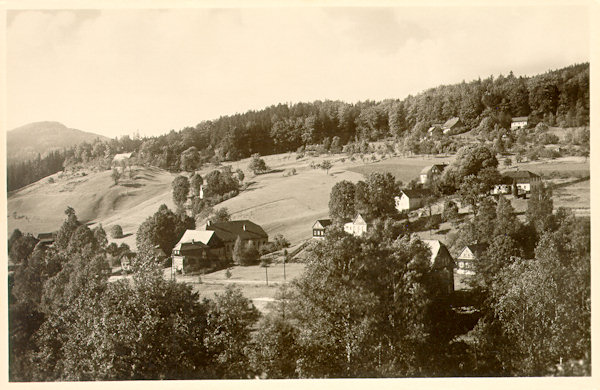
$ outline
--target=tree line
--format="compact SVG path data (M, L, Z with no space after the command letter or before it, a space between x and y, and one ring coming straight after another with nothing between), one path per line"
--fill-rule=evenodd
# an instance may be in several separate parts
M201 122L195 126L154 137L124 137L90 143L85 142L63 153L63 165L68 166L97 162L106 165L115 153L134 152L136 162L141 165L150 165L173 171L193 171L206 162L234 161L256 154L267 155L304 149L313 145L322 145L325 151L339 151L343 145L360 141L374 141L389 137L405 139L410 144L415 144L415 138L434 123L442 123L452 117L460 117L467 129L480 128L488 131L510 128L510 118L516 116L529 116L529 123L533 128L538 122L565 127L589 125L589 63L582 63L530 77L517 77L511 72L507 75L436 87L403 99L389 99L377 102L368 100L352 104L339 101L317 101L309 103L281 104ZM10 191L40 178L35 163L9 166ZM446 142L434 145L437 150L456 150ZM432 149L433 145L423 145L423 152ZM409 150L420 150L416 145L408 146ZM56 172L56 167L45 172Z

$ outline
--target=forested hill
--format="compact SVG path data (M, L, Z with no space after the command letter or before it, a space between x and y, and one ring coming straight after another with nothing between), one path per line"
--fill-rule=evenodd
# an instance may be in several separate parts
M97 139L103 141L107 141L106 137L96 134L66 127L63 123L47 121L31 123L14 129L7 132L7 158L9 162L13 162L29 160L35 158L39 154L43 157L48 153L55 150L60 150L77 145L84 142L93 142Z
M375 140L389 136L404 137L418 124L426 125L443 122L452 117L460 117L469 128L476 127L486 118L485 124L493 128L495 124L505 128L510 127L510 118L516 116L529 116L532 127L539 121L564 127L589 125L589 63L571 66L532 77L517 77L512 74L433 88L414 96L409 96L403 100L368 101L350 104L339 101L316 101L312 103L278 104L261 110L226 116L161 136L139 140L133 146L131 140L126 141L139 152L140 160L166 169L179 170L179 157L187 148L194 147L200 152L200 160L208 160L216 156L220 160L236 160L257 153L264 155L295 150L304 145L334 142L343 145L356 139Z
M420 134L433 123L442 123L453 117L459 117L468 129L477 128L479 132L490 132L510 128L511 117L528 115L531 128L542 121L551 126L571 127L589 125L589 63L583 63L529 77L516 77L511 72L507 75L436 87L402 100L367 101L351 104L339 101L316 101L311 103L277 104L261 110L226 116L156 137L132 139L128 136L106 141L85 142L66 152L62 158L67 165L89 162L122 152L134 152L138 164L151 165L174 171L182 170L184 159L186 167L209 161L228 161L241 159L256 153L266 155L296 150L309 145L323 145L326 150L341 150L341 146L356 140L373 141L392 136L401 139L420 139ZM18 180L9 189L14 189L29 183Z

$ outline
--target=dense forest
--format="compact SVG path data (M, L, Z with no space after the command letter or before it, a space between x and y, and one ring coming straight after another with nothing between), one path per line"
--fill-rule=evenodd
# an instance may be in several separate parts
M541 122L551 126L572 127L589 125L589 62L571 66L530 77L516 77L513 73L450 85L439 86L402 100L366 101L353 104L337 101L316 101L311 103L279 104L261 110L226 116L156 137L132 138L128 136L108 141L98 141L94 144L84 143L63 154L65 165L81 164L96 159L104 159L119 152L135 152L138 164L147 164L174 171L193 169L193 164L183 163L181 156L186 155L199 164L210 161L230 161L248 157L255 153L263 155L293 151L313 145L341 146L356 141L374 141L390 137L407 140L411 134L428 127L433 123L441 123L452 117L460 117L467 129L478 128L487 131L510 128L511 116L529 116L529 128ZM18 188L41 177L28 171L35 170L35 163L9 166L9 191Z

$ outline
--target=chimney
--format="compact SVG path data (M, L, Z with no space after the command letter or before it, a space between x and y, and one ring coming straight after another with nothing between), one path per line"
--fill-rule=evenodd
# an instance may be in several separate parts
M206 226L211 226L212 224L210 220L207 220Z
M246 224L243 225L243 230L246 231L247 229L246 228Z

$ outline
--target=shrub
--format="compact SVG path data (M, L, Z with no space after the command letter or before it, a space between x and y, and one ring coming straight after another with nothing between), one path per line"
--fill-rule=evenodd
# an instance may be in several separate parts
M119 225L113 225L110 229L109 231L112 238L121 238L123 235L122 227Z
M48 183L51 184L55 183L55 182L54 178L50 177L48 180Z

